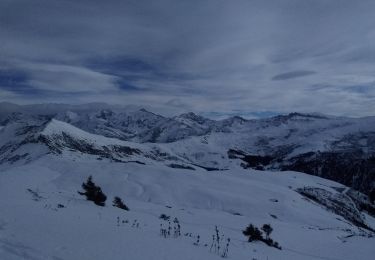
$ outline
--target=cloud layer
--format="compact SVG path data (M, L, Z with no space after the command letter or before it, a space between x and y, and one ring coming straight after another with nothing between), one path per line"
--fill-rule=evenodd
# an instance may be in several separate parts
M375 110L375 15L375 2L371 0L356 1L352 0L295 0L275 1L267 0L227 1L223 0L183 1L148 1L136 0L116 1L82 0L78 1L64 0L2 0L0 4L0 101L13 101L23 103L48 102L61 102L76 103L98 101L121 104L138 104L168 115L190 110L218 116L227 114L264 115L296 111L325 113L350 116L360 116L373 115Z

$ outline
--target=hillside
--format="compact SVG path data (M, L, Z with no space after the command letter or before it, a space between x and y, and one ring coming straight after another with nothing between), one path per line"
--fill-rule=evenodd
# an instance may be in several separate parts
M97 160L91 155L73 155L69 153L60 156L48 155L24 166L15 167L1 172L0 177L1 214L0 219L0 259L125 259L222 259L214 250L210 250L216 225L225 242L230 237L228 259L303 259L372 259L374 239L372 232L355 226L342 217L296 192L297 188L314 187L336 194L344 186L320 178L294 172L270 172L238 169L222 172L176 169L154 165L107 163ZM268 223L275 229L270 236L281 245L282 250L269 247L262 242L248 243L241 231L251 223L258 226ZM105 207L97 206L77 193L88 176L92 174L94 182L100 186L108 198ZM181 226L181 236L164 238L160 234L161 224L165 229L169 223L158 217L163 214L178 219ZM111 201L114 196L120 196L131 210L126 211L113 207ZM361 213L368 225L375 226L375 219L365 213ZM194 245L199 234L199 245Z

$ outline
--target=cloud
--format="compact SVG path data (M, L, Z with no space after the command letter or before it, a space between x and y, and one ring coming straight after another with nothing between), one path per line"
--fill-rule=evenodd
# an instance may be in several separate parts
M15 93L11 92L12 91L2 90L0 88L0 96L2 97L3 101L12 100L13 100L17 97Z
M97 93L101 91L110 91L117 88L120 78L115 76L102 73L82 67L67 65L41 63L21 62L17 62L10 67L3 69L0 68L0 87L11 91L33 94L33 92L49 91L60 92L67 92L71 93L80 92L90 92Z
M272 77L272 80L285 80L292 79L312 75L317 73L314 71L309 71L299 70L295 70L297 71L293 71L276 75Z
M27 84L28 76L24 71L15 69L1 69L0 67L0 89L5 90L16 92L29 92L31 87Z
M0 4L0 89L15 94L20 102L79 102L102 101L121 104L132 103L174 113L184 110L231 114L234 110L242 114L266 111L281 113L294 111L332 113L339 115L361 116L373 114L375 103L372 90L375 47L371 44L375 41L374 18L375 2L371 0L356 1L296 0L275 1L267 0L253 0L227 1L223 0L183 1L162 0L158 1L82 0L78 1L24 0L2 0ZM0 100L13 99L0 93Z
M117 77L90 70L86 68L66 65L44 64L30 64L26 69L30 75L28 82L30 85L38 89L49 90L60 92L91 92L110 91L116 88L116 83Z

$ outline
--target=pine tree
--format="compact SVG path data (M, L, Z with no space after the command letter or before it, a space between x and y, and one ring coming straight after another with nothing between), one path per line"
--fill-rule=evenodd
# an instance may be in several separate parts
M251 224L244 230L243 229L243 234L248 237L248 242L257 241L257 240L261 240L263 239L261 231L256 227Z
M117 207L124 210L129 211L129 209L123 202L121 198L116 196L115 198L114 196L113 205L115 207Z
M272 233L273 229L270 224L264 224L261 229L263 230L266 235L266 237L268 240L271 233Z
M77 192L81 195L87 196L86 197L86 199L90 201L93 201L96 205L101 206L105 206L105 202L107 198L105 194L102 191L100 187L95 185L95 184L92 180L92 176L89 176L86 182L82 184L82 188L84 189L84 192Z

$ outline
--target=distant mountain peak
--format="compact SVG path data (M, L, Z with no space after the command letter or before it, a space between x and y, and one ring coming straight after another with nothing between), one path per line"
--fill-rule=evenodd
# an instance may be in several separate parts
M325 119L329 118L325 115L318 113L305 113L294 112L290 113L286 116L293 117L300 117L313 118L321 119Z
M140 145L146 149L143 154L156 160L182 158L189 164L210 169L228 169L236 163L228 159L228 151L234 149L246 160L239 166L247 167L297 169L304 172L320 173L320 169L312 168L319 156L321 163L328 164L333 157L332 152L336 152L338 163L352 162L355 167L363 165L363 154L375 155L375 117L359 118L343 118L326 116L319 114L291 113L287 115L264 119L247 120L239 116L235 116L222 120L212 120L191 112L170 118L155 114L143 108L131 109L116 109L116 107L89 107L61 106L50 109L38 107L20 106L18 110L0 111L0 161L11 161L36 152L27 149L38 144L39 140L36 134L47 124L43 133L45 143L59 151L62 147L98 155L125 155L127 148L119 148L118 143L129 142L136 148ZM345 174L351 175L355 172L364 171L360 168L349 172L336 173L337 169L326 164L324 171L322 176L330 174L341 181ZM365 175L356 184L361 189L365 191L372 182L373 175ZM153 148L160 149L154 152ZM101 145L95 145L102 141ZM347 177L345 181L352 179Z
M208 119L202 116L198 115L193 112L186 112L188 113L184 113L178 116L180 118L184 118L192 120L198 122L208 120Z

